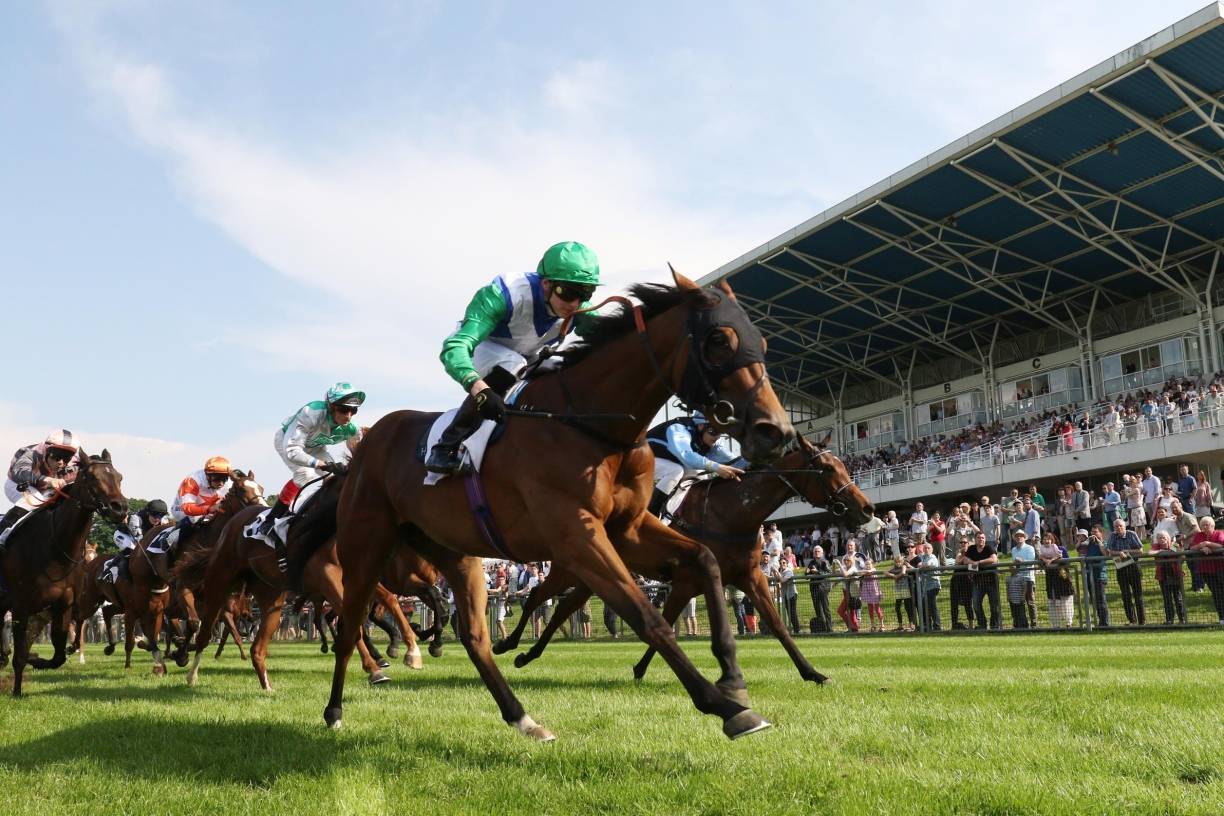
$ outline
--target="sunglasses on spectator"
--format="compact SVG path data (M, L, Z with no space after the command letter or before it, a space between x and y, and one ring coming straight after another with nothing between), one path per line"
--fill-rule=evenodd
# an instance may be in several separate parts
M556 283L553 287L553 294L561 300L568 303L585 301L590 299L593 295L595 291L595 287L591 285L563 283Z

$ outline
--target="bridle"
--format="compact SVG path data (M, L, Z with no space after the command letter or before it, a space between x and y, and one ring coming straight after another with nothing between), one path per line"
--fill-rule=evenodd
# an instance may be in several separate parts
M789 489L794 496L805 502L810 500L784 475L797 473L812 474L822 478L830 473L834 473L835 469L820 462L821 457L827 452L813 448L804 452L809 464L809 468L781 470L768 465L758 470L748 471L744 475L756 472L775 476ZM844 483L835 488L827 487L826 510L836 517L845 516L850 510L843 496L854 484L853 480L847 477Z
M91 504L83 502L70 492L58 487L53 488L55 492L62 500L75 504L82 512L95 512L108 517L110 510L105 499L99 497L91 485L97 481L91 476L87 476L83 488L90 498ZM91 461L79 470L82 474L95 464L99 465L110 464L105 461Z

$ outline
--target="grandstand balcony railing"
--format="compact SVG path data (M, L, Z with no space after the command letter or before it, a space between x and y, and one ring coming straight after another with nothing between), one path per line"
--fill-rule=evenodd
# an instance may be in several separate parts
M1109 427L1099 424L1085 432L1077 428L1067 436L1051 437L1046 429L1010 434L992 442L953 455L916 462L856 471L852 475L855 482L863 489L883 487L956 473L1095 450L1208 428L1224 426L1224 403L1190 414L1159 419L1142 417Z

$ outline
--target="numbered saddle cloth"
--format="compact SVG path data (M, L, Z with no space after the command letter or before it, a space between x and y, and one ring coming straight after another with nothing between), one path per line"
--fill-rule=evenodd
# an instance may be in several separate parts
M274 534L282 541L286 541L289 528L292 521L308 507L310 502L323 486L324 480L320 479L312 482L302 489L294 500L290 511L276 521L274 525ZM257 514L254 519L244 527L243 534L248 538L262 541L270 547L275 548L275 542L268 536L260 534L259 530L271 507Z

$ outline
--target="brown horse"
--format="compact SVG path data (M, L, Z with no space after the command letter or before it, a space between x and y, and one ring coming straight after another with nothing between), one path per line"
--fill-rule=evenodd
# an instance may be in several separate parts
M127 502L120 489L122 475L113 467L109 452L104 450L100 456L88 456L82 449L78 454L81 464L73 482L62 494L58 505L32 512L10 535L4 551L0 556L0 621L7 610L13 614L13 638L14 696L21 696L24 669L27 664L36 669L60 668L66 658L67 637L84 558L85 544L96 511L117 524L126 518ZM30 659L28 625L30 618L44 610L49 610L54 656L50 659Z
M159 533L174 525L168 522L146 531L128 559L128 576L115 583L115 591L124 614L126 634L125 643L125 668L131 668L131 657L135 644L135 623L139 622L153 659L153 673L159 677L166 673L165 661L159 642L166 613L174 599L172 593L171 554L149 553L148 549ZM194 551L208 551L214 546L227 522L241 510L250 506L264 507L264 490L248 473L234 469L228 493L215 506L216 511L209 520L195 524L175 547L182 553L177 560L188 558ZM194 637L201 626L189 594L185 611L190 629L188 637ZM179 665L185 665L187 658L183 654Z
M259 607L261 619L250 649L251 660L262 688L271 691L266 664L268 645L279 624L289 587L285 577L277 567L275 551L264 541L247 537L243 529L258 515L260 508L251 507L240 511L222 532L219 543L210 551L195 553L181 561L175 571L185 583L201 586L195 597L202 625L195 639L195 653L187 679L189 686L197 682L202 652L207 647L212 628L230 593L244 582ZM342 588L334 544L314 547L303 571L302 586L305 595L323 597L336 608L340 607ZM296 551L300 537L294 533L305 519L320 511L333 517L342 479L328 478L301 514L290 526L287 547L292 556ZM389 680L380 669L363 642L360 646L362 663L372 686ZM361 612L353 618L353 629L360 634L365 614ZM414 636L401 612L400 617L407 643Z
M219 659L228 639L232 639L239 653L240 659L245 661L247 656L237 624L240 619L249 623L254 621L251 599L244 589L230 595L226 602L226 606L221 615L222 631L217 648L214 654L214 659Z
M412 626L418 640L430 640L429 651L432 657L440 657L443 649L442 640L444 629L449 619L449 606L441 596L437 584L441 574L433 565L408 548L401 548L396 550L383 571L380 583L397 596L416 596L428 606L433 614L433 624L427 630Z
M344 574L344 620L363 613L393 549L406 545L439 567L454 593L463 644L498 705L503 719L531 738L550 741L554 736L528 716L493 660L485 620L486 592L480 556L511 554L517 560L551 560L597 591L644 640L659 649L701 712L717 715L732 739L769 726L750 708L727 619L713 620L711 646L723 672L716 685L703 677L678 645L671 630L634 582L618 551L652 547L685 552L673 568L700 576L709 604L722 603L723 591L716 561L706 547L666 527L645 511L652 486L653 456L643 439L649 424L671 395L705 411L717 427L741 440L746 457L759 461L777 458L794 432L766 377L763 341L727 288L706 290L675 273L676 288L641 284L630 291L641 303L589 321L582 331L584 340L566 352L559 370L538 375L521 391L518 404L569 416L568 422L510 420L501 439L486 451L482 474L489 507L500 529L502 544L490 544L470 511L462 478L424 487L425 466L413 456L437 415L400 410L379 420L355 454L336 515L338 550ZM337 645L332 692L323 718L332 727L340 726L346 665L358 636L346 626ZM596 421L580 416L584 411L619 412Z
M857 527L873 518L874 506L852 480L838 457L800 437L798 446L774 465L745 471L741 481L712 479L694 486L679 508L672 526L706 544L716 556L724 582L742 590L786 650L803 679L821 684L828 679L809 664L782 621L760 563L759 527L785 501L794 496L826 509ZM547 600L572 587L576 588L562 600L540 637L527 652L515 656L515 666L521 668L539 657L560 625L579 609L592 593L588 588L576 584L572 576L554 568L546 580L536 587L527 600L522 618L509 636L492 647L497 655L517 647L530 613ZM662 615L671 625L699 589L682 575L673 582ZM657 553L653 563L629 563L632 568L648 577L666 579L668 572L667 553ZM634 669L635 679L642 679L655 651L650 647ZM726 615L721 605L710 613Z

